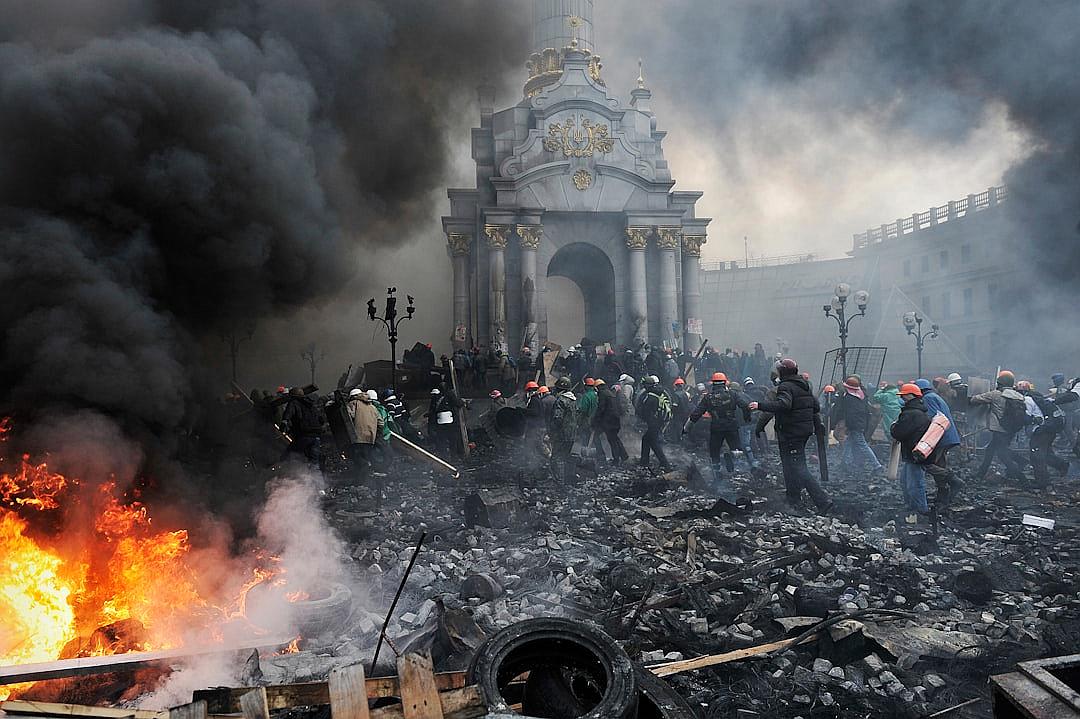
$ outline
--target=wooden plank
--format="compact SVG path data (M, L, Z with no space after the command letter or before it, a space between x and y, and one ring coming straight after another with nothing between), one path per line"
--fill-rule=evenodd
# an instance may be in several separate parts
M435 465L439 468L451 474L454 479L460 478L460 473L458 469L452 465L398 434L390 431L390 442L394 448L419 460L425 462Z
M467 459L470 455L470 449L464 408L458 408L456 411L457 418L463 450L463 456ZM456 396L460 399L461 396L458 390L454 365L452 360L448 360L448 363L451 386Z
M31 664L0 666L0 685L37 681L74 676L131 670L180 663L185 659L265 648L280 648L291 642L295 637L269 637L252 640L241 645L175 649L149 652L132 652L121 654L76 658Z
M487 708L479 688L475 686L471 686L439 693L443 719L474 719L488 715ZM398 704L373 710L370 715L371 719L406 719L402 705Z
M79 717L91 717L97 719L164 719L168 716L168 712L163 712L144 710L89 706L73 704L17 700L9 700L0 703L0 709L6 713L30 716Z
M999 709L1007 705L1011 711L1000 710L1003 715L1022 715L1031 719L1064 719L1080 717L1079 713L1058 697L1019 671L1005 674L990 676L992 688L992 700L995 716L999 714Z
M364 670L362 664L356 664L331 670L328 680L328 690L330 702L331 719L369 719L370 715Z
M240 702L244 719L269 719L269 711L267 700L266 692L264 687L258 687L248 692L241 697Z
M434 679L432 661L429 656L417 654L408 654L397 659L397 667L400 684L402 707L404 719L444 719L439 692Z
M207 708L207 702L200 700L169 709L167 713L168 719L207 719L208 715Z
M274 710L298 706L316 706L330 704L330 696L327 681L265 686L269 709ZM210 713L228 714L240 712L240 698L255 687L199 689L193 693L193 700L207 699ZM366 678L365 682L368 699L375 699L399 696L398 680L397 676ZM440 693L465 687L465 672L444 672L435 674L435 681ZM154 719L152 716L138 719Z
M700 657L688 660L682 660L648 667L649 671L659 677L664 677L679 673L718 665L762 655L791 644L793 640L787 639L752 647L731 651L725 653ZM816 634L803 640L803 643L816 639Z

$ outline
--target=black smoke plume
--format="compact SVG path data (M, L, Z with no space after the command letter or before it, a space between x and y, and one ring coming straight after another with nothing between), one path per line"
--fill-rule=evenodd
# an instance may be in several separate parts
M130 431L165 434L189 418L204 393L199 385L205 340L330 297L352 272L364 271L361 248L396 242L437 210L428 203L448 163L447 117L473 100L476 86L520 66L523 29L506 2L418 0L227 0L223 2L9 0L0 4L0 165L0 327L0 405L35 412L91 408L114 418Z

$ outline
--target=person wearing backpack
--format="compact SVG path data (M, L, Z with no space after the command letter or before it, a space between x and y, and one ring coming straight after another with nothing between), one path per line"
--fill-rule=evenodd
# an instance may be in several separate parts
M1014 389L1015 379L1011 371L1003 370L998 374L996 389L969 397L968 401L970 405L989 405L990 409L987 420L991 438L982 462L975 474L976 478L983 479L988 474L994 458L998 457L1006 465L1006 477L1015 480L1024 480L1023 464L1017 454L1010 447L1015 434L1027 424L1027 411L1024 396Z
M1045 487L1049 484L1048 465L1064 476L1068 474L1069 462L1053 453L1053 442L1065 426L1065 414L1052 398L1047 397L1036 391L1034 385L1028 381L1017 382L1016 388L1037 409L1037 413L1029 412L1034 418L1035 428L1031 435L1029 443L1030 457L1034 472L1035 483Z
M558 379L555 385L556 393L548 421L548 434L551 446L550 467L551 473L556 480L571 481L577 476L571 458L571 452L579 427L579 418L578 399L572 390L573 386L569 376L564 375Z
M725 373L717 372L712 375L710 392L702 396L697 405L682 428L684 434L689 432L692 425L699 421L707 411L710 415L710 429L708 446L717 490L724 499L733 502L735 501L734 491L729 478L734 472L734 451L743 451L740 430L740 414L745 422L750 422L749 402L744 396L730 389ZM725 474L721 465L721 456L724 462Z
M289 398L282 415L281 425L292 441L282 456L282 462L291 455L302 454L313 465L321 466L321 436L324 422L319 409L312 397L305 394L302 388L296 387L289 390Z
M657 456L662 471L670 471L672 467L663 451L663 429L670 420L673 413L669 398L660 386L657 376L650 375L643 378L644 391L637 403L636 416L645 422L646 430L642 435L639 465L648 469L650 463L650 451Z

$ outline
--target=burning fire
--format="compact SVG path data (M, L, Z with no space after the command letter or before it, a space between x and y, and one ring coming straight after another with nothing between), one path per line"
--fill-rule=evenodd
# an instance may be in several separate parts
M165 649L184 645L184 636L196 632L205 639L221 640L221 629L226 622L244 618L248 591L261 584L284 588L283 569L271 558L263 557L237 594L224 598L204 596L190 561L190 545L187 530L157 531L144 504L119 498L116 483L106 483L95 493L75 492L79 480L50 471L45 462L35 464L25 454L15 472L0 475L0 665L46 662L61 658L135 650ZM81 502L90 505L93 531L73 549L73 542L60 542L62 534L41 536L26 517ZM112 641L104 628L119 622L128 632L123 641ZM0 686L0 701L21 690L25 685ZM0 420L0 443L10 428L9 420ZM307 596L293 591L286 601L296 601Z

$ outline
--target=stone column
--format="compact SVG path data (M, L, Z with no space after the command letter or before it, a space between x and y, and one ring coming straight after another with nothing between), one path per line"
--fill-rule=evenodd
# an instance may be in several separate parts
M505 253L508 235L512 228L508 225L485 224L484 232L488 239L489 257L489 302L490 330L489 335L491 344L504 352L508 352L506 320Z
M629 250L629 280L628 305L632 349L636 350L639 343L648 341L648 317L645 254L648 237L651 231L651 227L628 227L626 244Z
M697 352L703 339L702 332L700 268L699 263L702 245L706 242L706 235L683 235L682 240L682 276L684 327L684 346L687 352L693 354Z
M467 233L448 233L448 244L452 258L453 276L453 316L454 328L452 336L452 344L455 349L462 348L467 349L471 334L469 324L470 319L469 308L469 273L468 258L472 237Z
M658 339L669 347L673 347L681 339L679 326L676 264L676 250L678 249L681 235L681 227L658 227L657 232L657 245L659 249L660 274L659 285L659 302L660 334Z
M534 356L538 356L538 296L536 279L537 269L537 252L544 227L537 225L519 225L517 227L517 233L520 240L521 256L522 305L524 332L521 345L530 347Z

